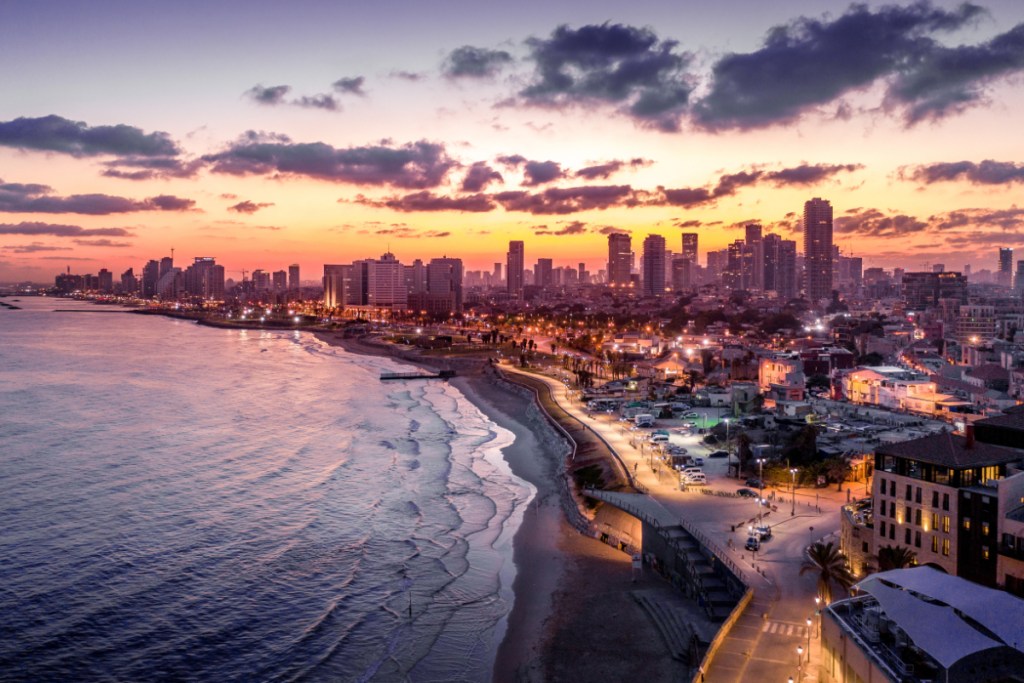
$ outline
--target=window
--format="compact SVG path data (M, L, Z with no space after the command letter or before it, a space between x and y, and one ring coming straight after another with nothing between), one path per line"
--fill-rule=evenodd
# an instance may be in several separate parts
M950 518L947 514L943 516L942 526L943 532L948 534L950 531Z
M968 517L964 517L962 521L962 523L963 529L969 531L971 528L971 519Z
M890 512L889 516L894 519L896 518L896 505L894 501L890 501Z
M869 552L869 546L868 542L864 541L863 543L862 541L862 552L866 553Z
M939 494L937 490L932 492L932 501L931 505L934 509L939 507Z
M988 536L990 532L990 527L988 522L982 522L981 525L981 531L983 536Z
M948 538L943 539L942 546L942 552L943 556L949 556L950 552L950 542Z
M880 525L880 536L884 538L886 534L886 522L881 520Z
M989 466L981 468L980 479L982 483L991 480L999 479L1000 478L998 466Z
M972 469L961 470L961 486L965 487L973 485L976 479L977 471ZM965 497L970 498L969 492Z
M922 520L922 510L919 508L915 510L915 522L914 522L916 526L921 526Z
M905 500L910 501L912 498L912 486L908 484L906 485L905 494Z
M914 539L914 543L915 547L920 548L921 548L921 532L919 531L915 531Z
M892 524L890 524L889 531L889 539L891 540L895 540L895 535L896 525Z
M918 505L922 503L922 491L921 487L916 487L915 494L915 501Z
M879 490L881 495L884 495L886 490L886 480L883 478L879 478L880 486L879 485Z
M987 546L982 546L982 559L986 561L990 559L990 548Z
M905 529L905 535L904 544L909 546L911 542L911 530L908 526Z
M936 532L939 528L939 517L937 513L932 514L931 530Z
M889 483L889 493L890 497L895 497L896 495L895 491L896 487L896 481L894 480L890 480Z
M937 536L933 535L932 538L931 549L933 553L939 553L939 540Z
M949 494L945 492L942 496L942 508L945 512L949 510Z

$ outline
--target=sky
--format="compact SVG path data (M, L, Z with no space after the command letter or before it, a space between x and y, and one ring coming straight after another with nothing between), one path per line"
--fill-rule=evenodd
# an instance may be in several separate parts
M0 282L50 281L57 272L120 272L172 253L182 267L198 256L214 256L236 280L244 270L278 270L298 262L306 279L318 279L324 263L343 263L392 251L401 261L460 256L471 271L504 261L508 240L525 240L528 268L539 258L603 269L609 231L630 232L637 252L644 237L658 233L678 252L681 232L699 232L701 256L740 237L752 221L799 243L803 202L822 196L835 208L835 243L869 267L996 269L998 247L1013 247L1024 260L1024 1L1006 0L971 3L932 1L855 4L825 0L689 0L465 2L461 0L349 2L235 0L174 2L40 0L0 4Z

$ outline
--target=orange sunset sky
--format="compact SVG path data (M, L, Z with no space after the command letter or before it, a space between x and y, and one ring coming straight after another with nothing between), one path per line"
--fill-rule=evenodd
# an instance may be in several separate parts
M462 257L470 270L503 261L509 239L526 240L528 268L540 257L603 269L609 228L633 233L635 246L649 233L663 234L676 251L683 230L701 233L701 255L742 236L742 225L753 220L799 241L798 213L811 196L830 199L836 215L835 240L845 253L864 257L864 266L994 268L1000 245L1023 250L1024 206L1024 4L1018 0L854 4L818 0L687 2L522 2L494 7L470 2L189 2L156 6L128 1L3 3L0 12L0 281L50 281L57 272L123 271L174 251L179 266L198 256L215 256L236 279L243 269L277 270L299 262L305 279L318 279L322 265L393 252L403 261L444 255Z

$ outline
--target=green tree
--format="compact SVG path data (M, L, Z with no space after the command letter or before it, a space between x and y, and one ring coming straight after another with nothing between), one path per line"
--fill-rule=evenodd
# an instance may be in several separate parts
M880 548L874 558L880 571L887 571L893 569L899 569L911 567L917 564L917 560L916 553L908 547L900 546L887 545Z
M826 543L816 542L808 548L807 557L802 564L800 570L800 576L810 572L818 574L817 581L818 593L826 606L832 603L832 585L837 584L845 590L854 584L855 579L845 565L845 558L833 542Z

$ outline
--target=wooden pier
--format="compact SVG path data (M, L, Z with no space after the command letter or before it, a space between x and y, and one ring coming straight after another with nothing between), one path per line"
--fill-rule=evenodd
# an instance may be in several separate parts
M404 373L381 373L380 377L380 381L405 380L438 379L447 380L456 376L455 370L442 370L435 374L424 373L420 372Z

